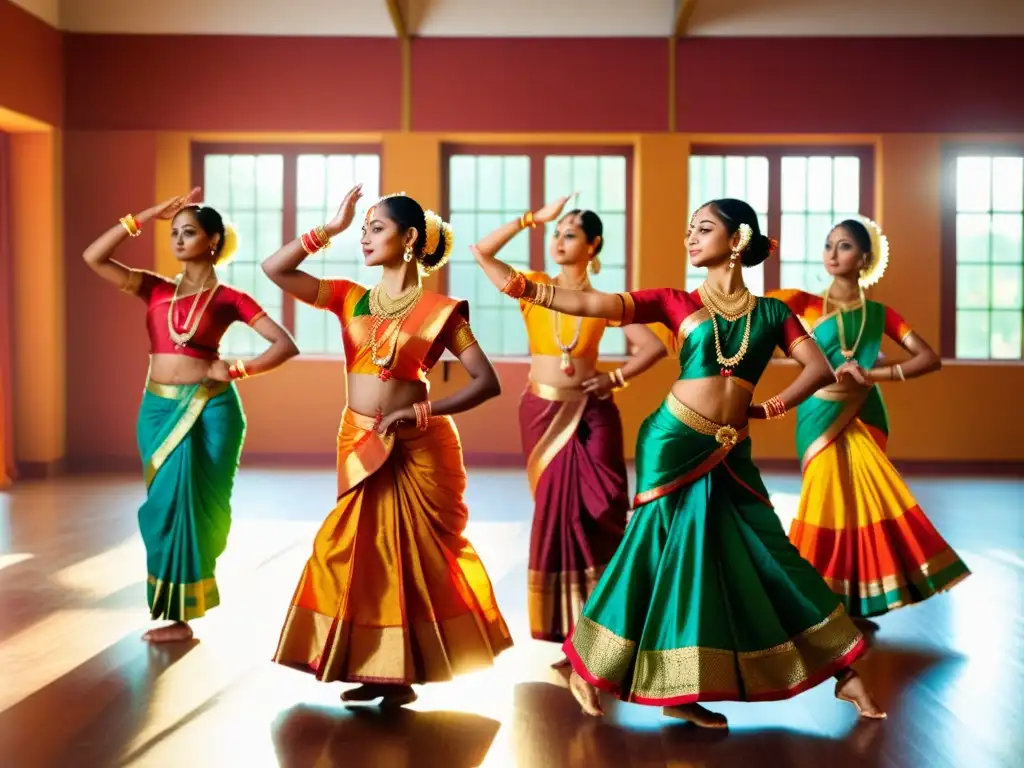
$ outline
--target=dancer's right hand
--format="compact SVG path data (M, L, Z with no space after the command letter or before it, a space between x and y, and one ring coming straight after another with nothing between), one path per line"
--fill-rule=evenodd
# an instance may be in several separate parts
M140 222L151 219L170 220L185 207L196 204L201 198L201 187L197 186L186 195L172 197L150 208L137 216L136 220Z
M363 184L359 183L348 192L343 200L335 217L323 226L328 236L333 237L346 230L351 224L354 218L356 204L362 196L362 190Z
M561 213L566 204L578 194L575 192L570 195L559 198L554 201L549 203L534 213L533 219L538 223L546 223L555 220Z

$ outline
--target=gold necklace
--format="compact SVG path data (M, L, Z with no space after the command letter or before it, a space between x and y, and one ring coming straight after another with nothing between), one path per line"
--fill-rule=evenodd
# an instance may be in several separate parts
M178 275L175 280L175 289L168 307L167 320L169 337L175 344L176 349L181 349L187 345L197 332L203 317L219 285L216 281L215 275L208 276L196 294L192 305L186 317L183 332L179 332L175 327L173 318L176 305L180 300L179 293L183 281L182 275ZM196 309L212 276L214 283L210 289L202 308L197 314Z
M398 341L404 320L411 314L423 292L422 286L418 286L405 294L397 300L390 299L382 285L378 284L371 290L369 304L374 320L370 330L369 342L373 362L379 369L378 377L385 381L390 378L398 346ZM389 320L394 323L378 340L377 334L383 323ZM383 355L379 354L382 344L387 352Z
M555 340L561 352L560 363L560 370L568 376L574 376L575 370L571 355L579 341L583 317L577 317L574 335L571 342L567 345L561 342L561 313L552 312ZM570 290L584 290L590 287L589 277L584 276L583 280L574 286L558 286ZM562 274L555 278L555 283L558 284Z
M837 327L841 352L844 358L848 360L853 358L862 338L866 325L867 312L863 287L858 285L859 295L858 302L854 304L842 304L838 302L833 302L837 308ZM862 315L857 336L852 347L847 349L843 313L847 309L853 310L860 306ZM822 316L826 316L828 312L829 294L830 289L826 289L823 296Z
M747 310L747 306L751 294L748 288L744 287L738 291L727 295L705 281L702 285L709 299L716 309L718 314L731 322L743 316Z
M725 377L732 376L732 370L743 358L747 351L750 337L752 322L751 314L756 304L756 298L745 288L745 305L742 312L738 314L727 315L716 303L704 283L698 289L698 293L704 305L708 310L711 316L717 361L721 367L720 374ZM746 323L741 344L737 353L729 357L724 356L717 319L718 315L730 322L746 317Z

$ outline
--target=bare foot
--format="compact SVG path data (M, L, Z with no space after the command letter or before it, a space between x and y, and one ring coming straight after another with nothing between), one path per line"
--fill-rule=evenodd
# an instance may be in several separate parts
M727 719L724 715L712 712L697 703L662 708L665 716L690 722L699 727L711 729L724 729L728 727Z
M599 693L596 688L587 683L574 669L570 675L569 684L570 690L584 713L593 716L603 716L604 712L600 705Z
M384 684L378 683L374 684L365 684L353 689L341 693L341 700L348 702L368 702L377 699L381 699L379 706L383 708L390 707L399 707L416 701L418 697L411 686L404 685Z
M567 669L571 667L571 663L569 659L564 657L558 661L551 664L551 669L560 670Z
M854 670L850 669L840 677L836 684L835 693L836 698L853 704L862 718L873 719L885 719L888 715L876 705L859 675Z
M141 638L151 643L160 643L181 642L191 640L194 636L191 628L186 622L176 622L170 625L147 631Z

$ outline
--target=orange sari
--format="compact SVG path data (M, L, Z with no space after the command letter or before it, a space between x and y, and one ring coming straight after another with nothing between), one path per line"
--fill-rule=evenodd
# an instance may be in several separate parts
M320 529L294 596L273 660L311 672L321 681L407 684L443 681L492 663L495 656L512 645L511 635L498 608L487 571L463 533L469 516L464 497L467 480L458 433L450 416L432 417L425 432L409 426L384 437L374 431L374 418L345 408L338 437L338 501ZM465 305L426 291L415 311L404 321L394 376L424 376L446 345L458 352L473 341L465 319ZM317 305L334 311L341 317L349 371L363 365L360 341L365 327L366 288L343 280L332 291L322 291Z

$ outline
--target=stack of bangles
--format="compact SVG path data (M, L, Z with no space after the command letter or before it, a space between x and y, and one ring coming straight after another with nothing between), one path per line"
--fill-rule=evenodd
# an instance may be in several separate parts
M613 390L620 390L625 388L629 385L624 376L623 370L621 368L608 372L608 375L613 385Z
M137 237L141 235L142 231L131 212L119 220L120 224L124 227L130 237Z
M248 378L250 374L247 371L243 360L239 359L234 363L229 366L229 376L232 380Z
M323 227L319 225L308 232L301 235L299 239L304 250L308 255L312 255L321 250L329 247L331 241Z
M413 408L416 415L416 426L421 431L427 431L429 420L431 416L432 408L430 401L423 401L414 403Z
M781 418L785 416L787 412L787 407L780 397L774 396L762 404L765 414L765 418L769 420Z
M520 300L547 308L551 307L554 298L556 286L546 283L539 283L527 280L523 274L510 267L510 271L505 283L500 291L511 298ZM533 286L532 295L525 295L528 284Z
M535 228L537 227L532 211L528 211L521 216L519 221L520 229L525 229L526 227Z

